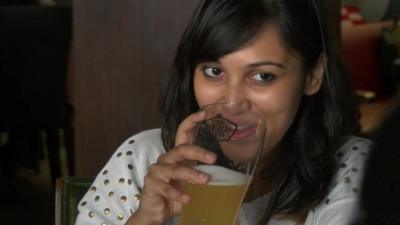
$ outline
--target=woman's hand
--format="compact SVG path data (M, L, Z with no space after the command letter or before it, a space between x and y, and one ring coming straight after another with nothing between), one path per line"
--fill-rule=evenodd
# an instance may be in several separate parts
M179 126L176 137L176 147L159 157L157 162L149 167L149 172L144 179L144 185L139 206L136 212L132 215L127 224L146 225L158 225L163 224L170 219L180 213L183 205L189 202L190 197L182 192L182 183L186 182L204 184L208 182L209 176L187 166L189 161L200 161L207 164L215 162L216 158L215 154L197 146L191 145L192 139L192 131L197 122L204 118L204 112L200 112L191 115L184 120Z

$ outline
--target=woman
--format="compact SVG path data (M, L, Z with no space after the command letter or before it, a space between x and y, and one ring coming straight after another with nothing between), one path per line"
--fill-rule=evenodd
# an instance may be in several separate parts
M160 106L165 119L162 128L143 132L129 139L117 150L80 203L77 224L177 224L175 218L190 198L175 185L177 181L207 184L209 176L184 165L185 160L197 160L210 164L216 160L216 156L207 150L191 145L189 141L190 131L205 115L197 110L204 106L216 102L234 102L262 116L268 127L266 153L258 176L253 179L254 191L253 198L244 203L238 224L286 224L347 224L351 217L357 196L360 173L369 144L366 140L351 136L357 131L357 112L348 78L344 74L320 14L320 3L316 0L205 0L200 2L192 20L183 34L169 78L161 94Z

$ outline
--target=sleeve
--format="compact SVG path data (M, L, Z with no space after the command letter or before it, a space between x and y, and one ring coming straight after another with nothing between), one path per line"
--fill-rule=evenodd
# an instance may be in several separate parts
M152 131L139 134L128 139L118 148L97 176L87 192L81 200L78 206L78 214L75 225L120 225L125 224L128 219L136 210L139 204L141 189L143 186L143 178L147 173L149 165L154 163L160 154L164 152L158 130L152 130Z
M332 203L328 205L322 210L315 212L313 225L349 225L352 217L353 217L354 205L358 202L353 198L346 198Z
M353 219L358 217L359 209L359 194L361 190L361 185L367 159L371 146L371 142L368 140L360 138L354 138L344 145L337 153L338 170L334 179L331 185L331 190L325 199L315 208L310 211L312 222L308 221L307 225L349 225Z

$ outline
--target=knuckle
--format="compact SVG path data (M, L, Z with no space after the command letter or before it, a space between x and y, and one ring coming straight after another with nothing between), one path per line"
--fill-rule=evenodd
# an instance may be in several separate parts
M152 183L152 178L148 173L144 178L144 184L148 184Z
M169 185L161 185L160 188L165 197L168 197L168 193L169 193L171 188L170 187Z
M187 144L180 144L176 146L174 147L176 148L171 149L170 152L181 152L183 148L184 149L186 145Z
M164 193L168 196L169 199L176 200L174 199L178 198L178 194L176 189L169 187L167 187L164 189Z
M169 167L170 173L176 175L180 174L182 170L181 166L175 165L170 165Z
M158 157L157 162L160 163L164 162L167 156L167 153L164 153L162 154Z
M182 144L178 145L175 149L176 152L182 155L185 155L191 152L191 147L190 149L189 144Z
M159 169L159 165L158 164L154 164L150 166L148 172L149 170L148 175L155 174L156 174Z
M154 221L158 224L163 224L167 219L167 215L164 214L166 213L157 213L159 214L155 214L153 218L154 218Z

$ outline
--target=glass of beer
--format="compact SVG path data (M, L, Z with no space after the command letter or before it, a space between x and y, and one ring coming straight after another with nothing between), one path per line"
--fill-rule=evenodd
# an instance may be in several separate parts
M193 143L217 154L217 159L215 163L211 165L202 164L197 162L194 168L207 174L211 177L210 181L206 184L201 184L185 183L184 190L191 198L190 202L184 206L180 218L179 225L235 225L240 206L245 196L254 172L257 168L257 164L264 148L264 140L266 133L266 126L264 121L257 114L238 104L219 103L206 106L201 109L206 112L206 117L203 121L199 122L193 132Z

